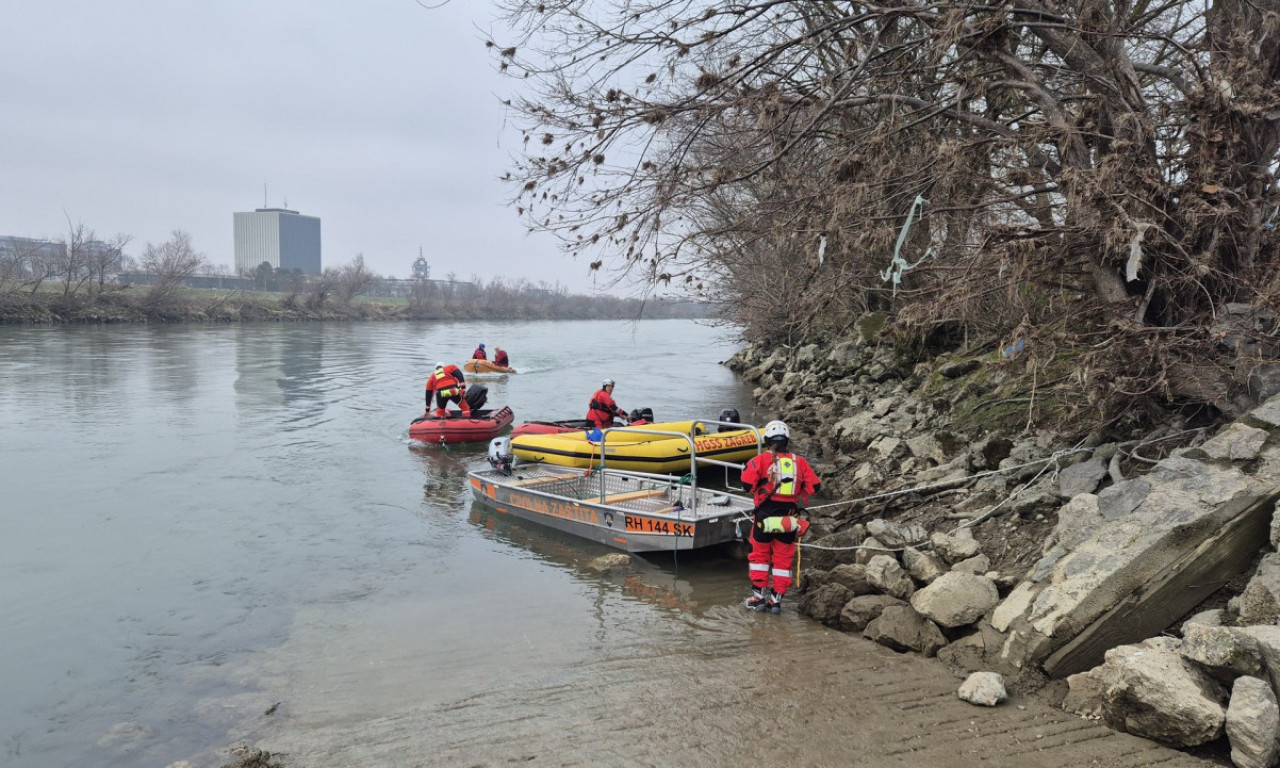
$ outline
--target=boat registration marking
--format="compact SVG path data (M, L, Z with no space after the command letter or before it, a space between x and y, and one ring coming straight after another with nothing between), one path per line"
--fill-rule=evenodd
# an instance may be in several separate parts
M757 445L757 440L754 434L748 433L729 438L713 437L702 437L696 438L697 449L701 451L718 450Z
M594 510L578 505L549 500L518 493L510 492L508 500L511 505L527 510L554 517L592 523L597 523L597 515Z
M674 522L666 520L658 520L627 515L625 519L625 529L629 532L667 534L682 537L693 538L694 525L690 524Z

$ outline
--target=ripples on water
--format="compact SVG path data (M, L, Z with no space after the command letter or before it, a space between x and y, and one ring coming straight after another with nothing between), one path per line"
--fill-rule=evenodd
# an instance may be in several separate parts
M654 643L690 644L706 653L728 653L745 641L736 605L746 578L740 552L644 561L629 575L595 575L585 565L608 550L472 511L465 472L482 464L484 447L409 447L406 427L423 409L422 384L436 358L460 363L479 340L507 347L521 375L483 378L493 404L512 404L518 420L579 417L604 376L620 381L615 395L624 408L653 407L659 419L711 417L730 405L752 416L749 394L719 362L734 351L723 332L683 320L640 323L359 324L211 327L0 328L0 412L4 534L0 538L0 592L8 614L0 629L0 743L5 765L163 765L182 759L218 766L217 749L267 723L263 711L282 700L278 716L314 723L385 715L400 706L442 705L525 682L572 677L591 665L654 654Z

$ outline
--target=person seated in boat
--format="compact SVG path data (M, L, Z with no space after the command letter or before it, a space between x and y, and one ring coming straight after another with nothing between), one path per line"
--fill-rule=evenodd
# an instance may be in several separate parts
M585 418L594 426L601 429L615 426L614 421L615 417L622 419L625 424L626 418L625 411L619 407L611 395L616 383L611 379L604 379L601 387L592 397L589 403L589 410Z
M752 596L745 601L746 608L759 611L780 612L782 598L791 585L797 538L807 530L809 523L799 517L811 495L819 490L821 482L806 460L789 451L789 428L782 421L772 421L764 427L763 439L769 450L751 459L741 472L741 483L752 490L756 505L750 539L751 549L748 557Z
M458 405L464 417L470 417L470 406L465 397L466 388L464 375L456 365L437 362L433 372L426 382L426 408L430 411L433 392L436 398L434 417L443 419L448 417L447 405L452 402Z
M507 353L502 347L495 347L495 354L494 363L499 366L506 367L510 367L510 361Z
M472 359L481 360L487 360L486 352L484 343L479 343L477 347L472 354Z

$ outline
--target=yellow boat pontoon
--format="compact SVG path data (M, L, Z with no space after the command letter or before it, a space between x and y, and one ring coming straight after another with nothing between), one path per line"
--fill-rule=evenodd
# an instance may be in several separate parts
M678 436L651 434L655 432L674 432L694 437L697 459L711 459L721 462L744 463L758 454L763 445L759 430L754 427L707 420L689 420L610 429L603 446L603 458L608 468L662 474L688 473L691 467L689 441ZM585 469L599 467L602 459L602 445L584 430L554 434L528 434L512 438L511 447L516 457L527 462L538 462ZM727 427L729 431L711 432L716 427Z

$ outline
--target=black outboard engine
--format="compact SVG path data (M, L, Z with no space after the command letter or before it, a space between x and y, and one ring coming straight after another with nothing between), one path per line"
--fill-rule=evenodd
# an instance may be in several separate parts
M646 407L632 410L627 417L630 424L650 424L654 422L654 416L651 408Z
M509 437L500 437L490 440L487 457L489 465L505 474L511 474L514 457L511 450L511 441Z
M738 410L733 408L722 409L717 418L717 421L726 422L737 424L741 423ZM716 432L724 432L733 430L735 428L724 425L719 425Z
M486 386L477 384L468 386L464 397L468 405L471 410L480 410L487 400L487 395L488 391Z

